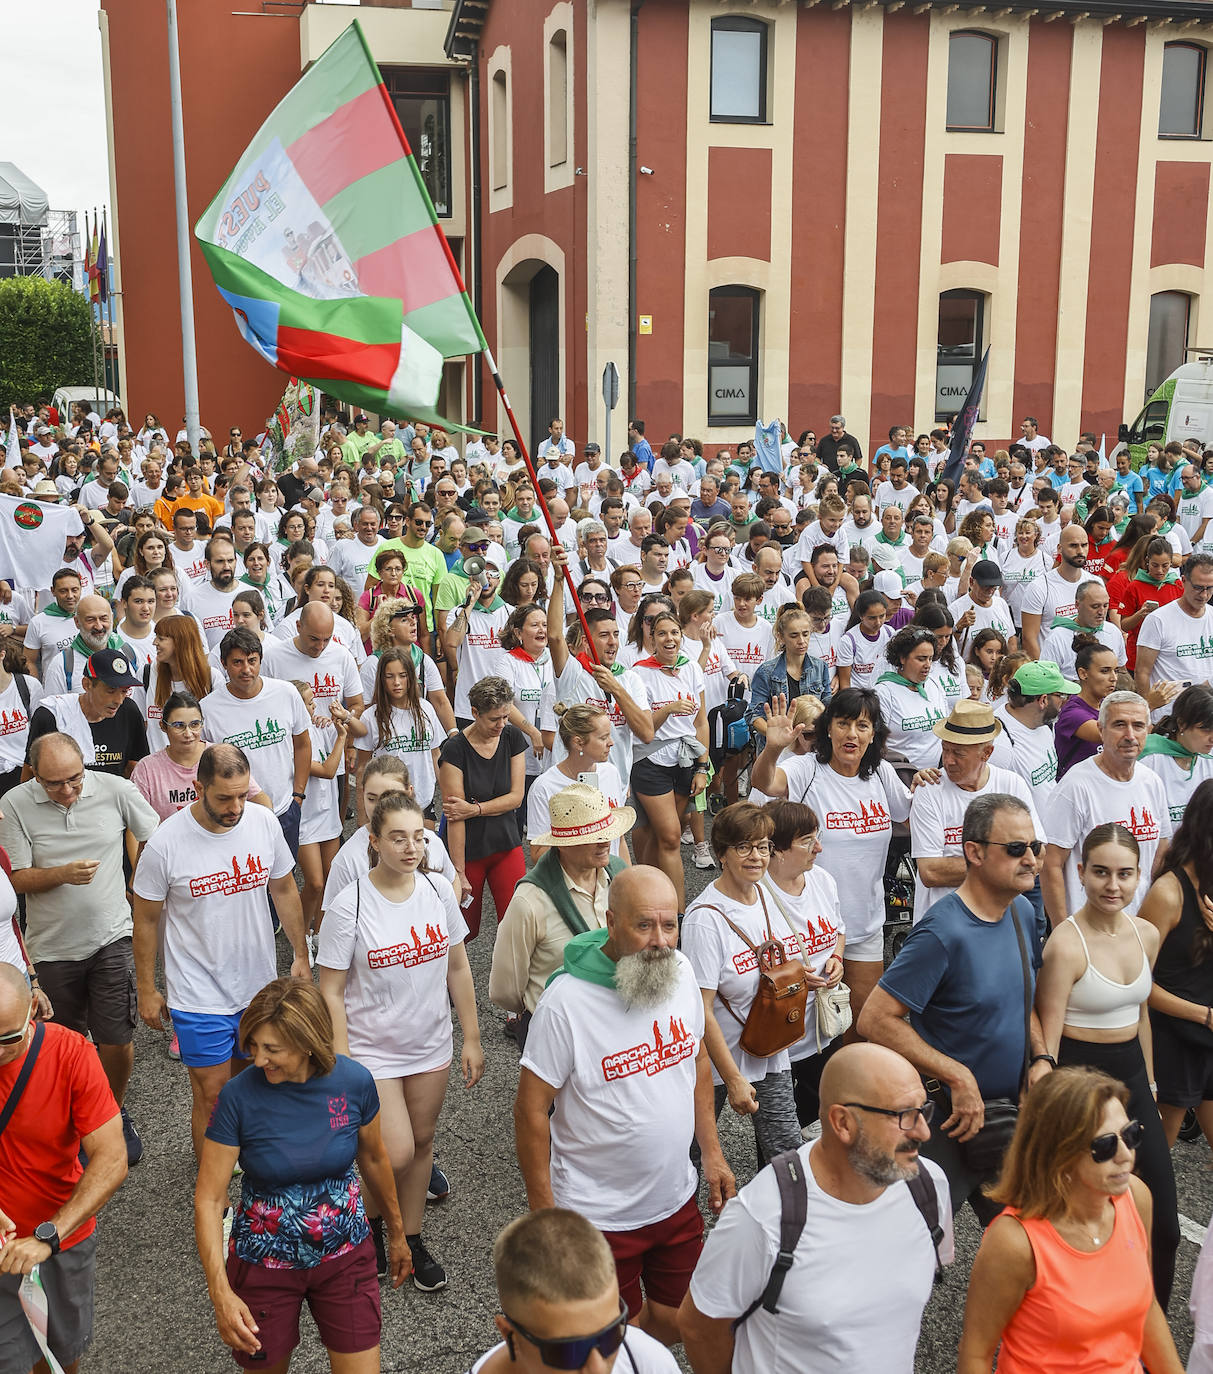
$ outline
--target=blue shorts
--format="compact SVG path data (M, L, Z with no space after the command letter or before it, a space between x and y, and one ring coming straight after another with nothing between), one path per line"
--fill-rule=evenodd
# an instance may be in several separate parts
M178 1038L182 1062L188 1067L205 1067L223 1064L234 1058L244 1059L248 1057L239 1049L238 1030L242 1013L226 1014L200 1013L170 1010L173 1026Z

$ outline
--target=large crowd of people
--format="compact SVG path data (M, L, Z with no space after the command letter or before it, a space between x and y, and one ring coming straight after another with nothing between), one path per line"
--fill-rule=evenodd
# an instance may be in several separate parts
M430 1293L453 1283L427 1232L426 1207L452 1194L434 1151L446 1092L483 1075L482 1021L492 1005L520 1050L513 1145L530 1209L494 1245L501 1341L473 1369L667 1371L680 1343L695 1374L910 1371L931 1280L953 1259L952 1216L967 1202L984 1230L965 1313L961 1371L1181 1369L1167 1322L1180 1235L1172 1150L1181 1131L1213 1133L1213 455L1189 440L1104 456L1089 433L1067 451L1026 420L1006 450L894 426L869 461L839 415L823 434L721 447L675 433L656 447L637 418L620 456L572 440L557 417L528 465L516 443L326 411L315 451L278 465L264 436L171 433L157 418L25 404L0 479L0 520L17 521L46 576L5 567L0 616L0 1370L75 1369L90 1340L97 1215L144 1153L137 1122L158 1103L128 1100L138 1022L158 1032L191 1085L196 1241L219 1336L241 1366L286 1371L306 1303L335 1372L380 1369L381 1279ZM760 1172L737 1179L717 1130L724 1110L751 1120ZM1197 1276L1196 1358L1213 1359L1213 1273ZM477 985L466 946L493 940L488 983ZM888 911L910 907L910 934L889 929ZM32 1270L47 1320L27 1317Z

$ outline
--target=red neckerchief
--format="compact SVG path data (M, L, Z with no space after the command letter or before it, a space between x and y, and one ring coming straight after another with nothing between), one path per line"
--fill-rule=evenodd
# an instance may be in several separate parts
M522 661L533 664L537 662L537 659L520 646L516 646L508 651L510 655Z

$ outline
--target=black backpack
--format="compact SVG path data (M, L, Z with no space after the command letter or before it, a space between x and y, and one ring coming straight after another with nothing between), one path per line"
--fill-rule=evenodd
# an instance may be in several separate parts
M794 1261L795 1250L807 1219L808 1192L804 1172L806 1164L798 1150L790 1150L775 1157L771 1162L778 1186L781 1206L779 1249L762 1294L731 1324L734 1332L760 1307L772 1314L778 1313L778 1301L785 1279ZM920 1167L916 1175L907 1181L910 1193L927 1227L935 1253L935 1282L939 1281L943 1273L939 1252L944 1233L939 1221L938 1199L934 1184L924 1168Z

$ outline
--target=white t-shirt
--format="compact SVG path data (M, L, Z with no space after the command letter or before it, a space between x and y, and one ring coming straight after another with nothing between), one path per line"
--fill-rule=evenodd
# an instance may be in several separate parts
M883 481L877 487L875 493L875 502L878 509L882 510L891 505L897 505L905 513L914 499L920 494L917 488L911 483L907 482L900 490L895 487L891 481Z
M741 1031L758 988L758 968L755 954L718 913L722 910L756 947L769 937L782 941L790 956L796 953L793 937L781 920L772 903L765 903L772 919L769 931L762 901L756 898L752 906L746 906L722 894L714 881L690 904L685 914L681 937L682 949L693 966L700 989L716 990L713 1012L739 1072L753 1084L790 1066L787 1049L769 1057L752 1056L739 1047ZM723 1081L713 1064L713 1082L718 1085ZM726 999L733 1014L723 1005Z
M420 729L412 713L398 707L392 708L387 739L380 738L377 713L373 705L365 710L361 719L368 733L356 742L358 749L370 752L373 758L388 753L400 758L408 767L418 805L426 808L434 796L436 781L435 753L445 734L429 702L422 697L420 701Z
M969 693L962 666L956 675L949 670L941 659L936 659L931 668L930 679L939 686L946 700L949 715L956 701Z
M444 690L442 680L434 661L429 655L421 654L420 667L415 663L419 676L419 684L422 695L428 697L431 692ZM371 704L374 698L376 679L380 655L376 653L367 657L359 670L364 703Z
M1021 605L1021 614L1039 614L1042 631L1047 631L1057 616L1072 618L1076 615L1076 594L1078 586L1084 582L1100 580L1084 571L1076 582L1071 582L1061 577L1057 570L1051 570L1043 577L1037 577L1025 588Z
M693 1136L696 1057L705 1027L704 1007L688 957L674 953L682 975L671 998L657 1006L627 1008L614 989L562 972L543 991L532 1019L521 1064L557 1091L551 1121L551 1183L555 1205L578 1211L603 1231L629 1231L663 1220L678 1211L697 1191L697 1175L688 1155Z
M1003 577L1003 596L1018 622L1022 614L1023 600L1027 590L1038 578L1044 577L1049 570L1048 560L1039 548L1026 558L1021 555L1013 542L1002 555L1000 561Z
M270 798L276 815L282 814L290 805L294 788L293 736L308 734L310 721L298 691L289 682L263 677L261 691L248 701L234 696L227 684L217 687L200 702L204 725L204 738L209 742L224 742L237 745L249 755L250 766Z
M1197 550L1206 550L1213 547L1213 537L1206 527L1205 537L1197 543L1195 535L1205 521L1213 516L1213 488L1205 487L1196 493L1188 493L1186 489L1182 488L1176 511L1176 523L1181 526Z
M170 538L168 549L173 565L178 573L180 584L184 587L188 583L195 584L209 580L209 570L205 555L205 544L197 539L189 550L183 550Z
M473 607L467 617L467 629L458 651L458 671L453 709L457 718L470 720L472 715L468 694L471 686L488 676L503 675L506 652L500 644L500 633L512 613L512 607L503 603L495 609L487 611ZM454 611L448 621L448 626L454 622Z
M781 607L796 602L796 597L792 581L782 573L778 582L765 593L756 608L757 617L772 627ZM845 594L840 587L835 594L835 600L840 593L843 600L843 608L846 609L846 599Z
M39 656L39 673L44 677L52 659L73 641L78 631L73 616L63 616L42 611L33 616L28 623L23 643L25 648L38 650Z
M362 826L351 835L338 851L329 870L322 899L322 910L357 878L370 872L369 828ZM454 886L456 874L448 853L437 833L427 828L424 832L428 872L433 878L443 877Z
M44 696L44 689L38 681L25 674L21 674L30 695L28 709L22 700L15 675L0 695L0 772L8 772L23 765L28 741L29 718Z
M596 766L592 771L579 774L576 779L567 777L557 766L550 767L537 775L527 795L527 836L533 842L537 837L550 833L550 800L559 792L577 782L587 783L602 792L612 810L626 804L627 789L615 764L609 761ZM620 852L620 839L615 839L611 845L611 854L618 856Z
M1004 728L994 742L994 749L989 761L993 766L1016 773L1029 785L1042 810L1056 787L1058 765L1053 727L1045 724L1033 730L1009 716L1005 697L994 704L993 712Z
M172 1010L224 1015L241 1013L260 989L277 976L275 943L267 898L268 882L291 874L295 864L276 818L262 806L250 805L234 828L215 835L197 822L188 808L163 821L149 840L138 863L133 885L136 895L163 904L163 942L167 1002Z
M839 668L849 667L851 671L851 687L872 687L889 665L885 655L885 648L893 633L889 626L882 625L875 640L869 639L857 624L839 635L836 646L836 663Z
M218 646L224 635L232 626L232 604L236 596L246 588L236 581L226 590L215 589L209 577L193 585L190 594L190 612L201 620L208 650Z
M803 876L803 888L799 894L789 893L775 885L768 874L761 882L772 918L773 927L788 948L789 920L797 936L790 944L791 951L800 957L808 974L820 977L825 964L836 949L839 932L846 930L840 908L837 885L830 873L816 865ZM818 1039L814 1001L815 993L811 992L805 1015L805 1031L800 1041L788 1050L791 1061L795 1062L818 1053L832 1042Z
M1110 621L1105 620L1098 630L1077 630L1063 626L1050 629L1040 640L1040 659L1055 662L1064 677L1074 681L1076 655L1073 649L1073 639L1077 633L1092 634L1115 654L1117 666L1123 667L1127 660L1126 647L1123 632Z
M705 710L710 711L724 704L727 699L731 677L741 671L730 655L722 640L718 637L712 640L706 661L701 661L702 642L684 637L681 651L694 662L699 663L703 672L705 684L704 694Z
M705 676L697 662L689 661L672 672L638 663L634 671L644 685L650 706L653 712L674 701L692 701L698 706L705 692ZM695 713L683 714L670 714L658 729L651 744L642 746L638 754L654 763L665 766L677 764L681 741L685 739L695 741L696 758L704 752L695 738Z
M845 526L840 526L833 534L828 534L823 531L819 521L814 521L804 531L797 542L794 552L795 559L802 563L810 563L814 549L822 545L830 545L836 550L839 562L844 568L849 560L849 544ZM875 533L880 534L880 527L877 526Z
M1140 760L1140 765L1156 773L1162 781L1168 798L1170 819L1174 828L1179 825L1193 793L1201 783L1213 777L1213 758L1206 756L1197 756L1190 771L1180 767L1177 760L1165 754L1150 754Z
M364 589L371 562L386 541L378 535L373 545L366 545L358 538L335 541L329 552L328 566L349 584L357 596Z
M313 709L315 724L320 728L326 753L334 747L337 736L331 714L333 703L346 702L361 696L362 687L360 675L351 654L333 639L319 656L313 657L299 651L292 640L280 640L267 636L263 643L262 675L288 682L298 680L312 686L314 700ZM338 768L337 777L344 773L344 760Z
M968 594L953 600L947 607L955 623L970 609L974 612L974 623L965 631L958 631L955 637L958 651L966 651L973 639L982 629L993 628L1007 638L1016 632L1009 607L1000 594L995 593L989 605L984 607L977 605Z
M568 755L559 735L554 708L556 700L571 705L579 702L592 703L609 714L612 726L612 744L609 758L623 780L630 779L633 757L634 736L615 697L608 697L591 675L576 658L571 656L541 704L540 729L555 731L551 757L552 764L558 764ZM614 678L640 710L649 710L649 697L646 687L634 669L626 668Z
M542 698L553 690L554 676L550 656L546 650L539 661L529 661L521 659L509 651L505 652L499 665L499 674L513 686L516 706L527 721L541 729L539 722ZM533 749L528 748L526 756L526 773L537 777L546 765L546 755L537 758Z
M689 564L695 589L709 592L714 598L713 612L730 611L733 604L731 585L736 574L728 565L718 579L712 577L704 563L696 562Z
M893 680L878 678L875 689L879 697L885 722L889 729L887 752L901 754L917 769L939 767L942 743L931 729L935 721L946 718L949 712L949 706L940 680L929 676L920 692Z
M882 525L878 520L872 519L869 524L861 528L855 524L853 520L847 519L842 528L842 532L848 543L848 547L858 544L863 546L870 553L878 535L882 532Z
M799 1149L808 1192L807 1218L774 1316L760 1307L736 1332L731 1374L850 1374L912 1374L923 1309L933 1290L935 1254L928 1229L907 1187L897 1182L869 1204L850 1204L824 1193L816 1181L809 1158L817 1143ZM767 1166L729 1202L709 1237L691 1280L690 1293L697 1308L709 1318L736 1318L761 1296L779 1249L781 1209L775 1172ZM940 1258L946 1265L955 1258L948 1181L937 1165L919 1155L919 1163L935 1184L942 1235Z
M741 626L731 610L715 617L714 625L719 632L720 640L736 667L752 680L757 667L775 657L772 627L760 614L752 627Z
M846 778L829 765L821 765L813 754L780 760L787 783L788 799L810 805L819 818L819 837L823 850L815 865L835 878L849 942L862 942L877 934L885 925L883 875L894 822L904 822L910 814L910 795L890 763L882 761L871 778Z
M984 785L970 792L955 786L945 773L938 784L919 787L913 795L910 811L911 854L914 859L962 856L961 836L964 817L969 805L979 796L990 793L1008 793L1026 803L1030 812L1034 836L1043 839L1046 835L1034 806L1029 788L1018 774L987 764L989 777ZM915 880L914 924L918 923L933 905L955 889L950 887L927 887L918 874Z
M1069 850L1064 870L1068 916L1083 906L1085 895L1077 871L1083 840L1096 825L1118 821L1133 833L1140 847L1140 876L1138 890L1124 908L1130 914L1136 913L1149 887L1152 868L1161 838L1169 840L1173 832L1167 790L1159 774L1146 767L1138 765L1130 782L1120 782L1103 771L1096 755L1072 766L1058 784L1044 811L1046 830L1037 832L1053 844Z
M1137 642L1138 647L1156 650L1158 654L1151 673L1151 685L1166 681L1191 681L1195 683L1208 683L1213 676L1213 606L1206 606L1201 617L1190 617L1177 599L1150 613L1140 625ZM1165 706L1153 712L1154 719L1158 719L1170 710Z
M7 875L0 868L0 962L11 964L25 974L27 965L18 940L15 923L17 908L17 896Z
M320 931L317 965L348 972L344 996L351 1056L377 1078L395 1078L444 1068L452 1057L451 1005L446 988L450 945L463 943L468 932L452 888L441 879L417 872L412 896L402 904L393 903L383 896L368 877L356 880L328 904Z

